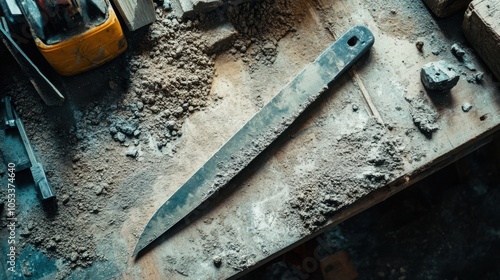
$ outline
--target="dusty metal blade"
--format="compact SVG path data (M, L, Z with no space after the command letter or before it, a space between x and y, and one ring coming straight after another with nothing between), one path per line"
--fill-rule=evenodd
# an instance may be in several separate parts
M215 192L224 186L270 144L314 101L327 89L328 85L344 72L374 44L374 36L366 27L355 26L344 34L301 72L257 113L233 136L183 185L160 207L147 224L136 245L133 255L135 255L185 217Z

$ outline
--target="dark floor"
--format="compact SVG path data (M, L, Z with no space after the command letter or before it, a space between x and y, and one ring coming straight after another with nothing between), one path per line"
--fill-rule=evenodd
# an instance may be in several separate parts
M500 279L500 137L496 137L494 141L402 192L339 225L315 239L271 261L242 279L400 279Z

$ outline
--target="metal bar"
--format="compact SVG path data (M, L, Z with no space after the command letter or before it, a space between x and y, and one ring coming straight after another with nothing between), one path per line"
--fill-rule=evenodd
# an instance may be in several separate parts
M182 186L160 207L147 224L136 245L133 256L139 252L195 209L210 196L224 186L236 175L242 170L270 144L312 103L327 89L329 84L335 80L343 73L359 58L370 49L374 42L374 35L365 27L355 26L343 35L329 47L313 62L306 67L256 114L233 136Z
M30 170L35 184L38 188L43 201L52 200L56 198L55 192L51 185L49 184L42 166L37 160L31 145L28 138L22 122L14 109L13 112L16 124L18 130L29 158L31 165ZM8 103L7 99L5 103Z

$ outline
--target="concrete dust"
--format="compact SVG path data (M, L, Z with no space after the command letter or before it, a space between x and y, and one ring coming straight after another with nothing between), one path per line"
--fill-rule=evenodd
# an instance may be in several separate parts
M403 164L401 153L398 148L401 144L389 138L385 132L385 128L372 118L361 131L341 136L331 146L328 150L324 150L324 157L335 164L325 164L315 175L305 174L301 180L292 183L302 186L295 188L298 192L290 202L293 208L297 210L304 224L304 228L311 232L323 225L334 212L355 201L359 198L391 181L398 172L402 170Z
M405 98L411 105L410 109L410 113L412 117L414 123L423 133L427 135L431 135L435 131L439 129L439 126L437 122L439 117L439 113L435 110L426 98L424 97L422 91L419 96L415 97L406 96Z

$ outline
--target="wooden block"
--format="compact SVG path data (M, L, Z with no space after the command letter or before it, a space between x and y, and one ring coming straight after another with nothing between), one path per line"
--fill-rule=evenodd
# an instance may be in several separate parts
M472 0L422 0L436 16L440 17L444 17L449 16L458 11L461 9L465 8L471 1Z
M156 17L155 11L152 0L113 0L113 2L116 6L125 23L130 31L133 31L155 21Z
M498 80L500 77L500 0L473 0L470 4L465 14L463 25L463 30L466 38L484 61L489 67Z

